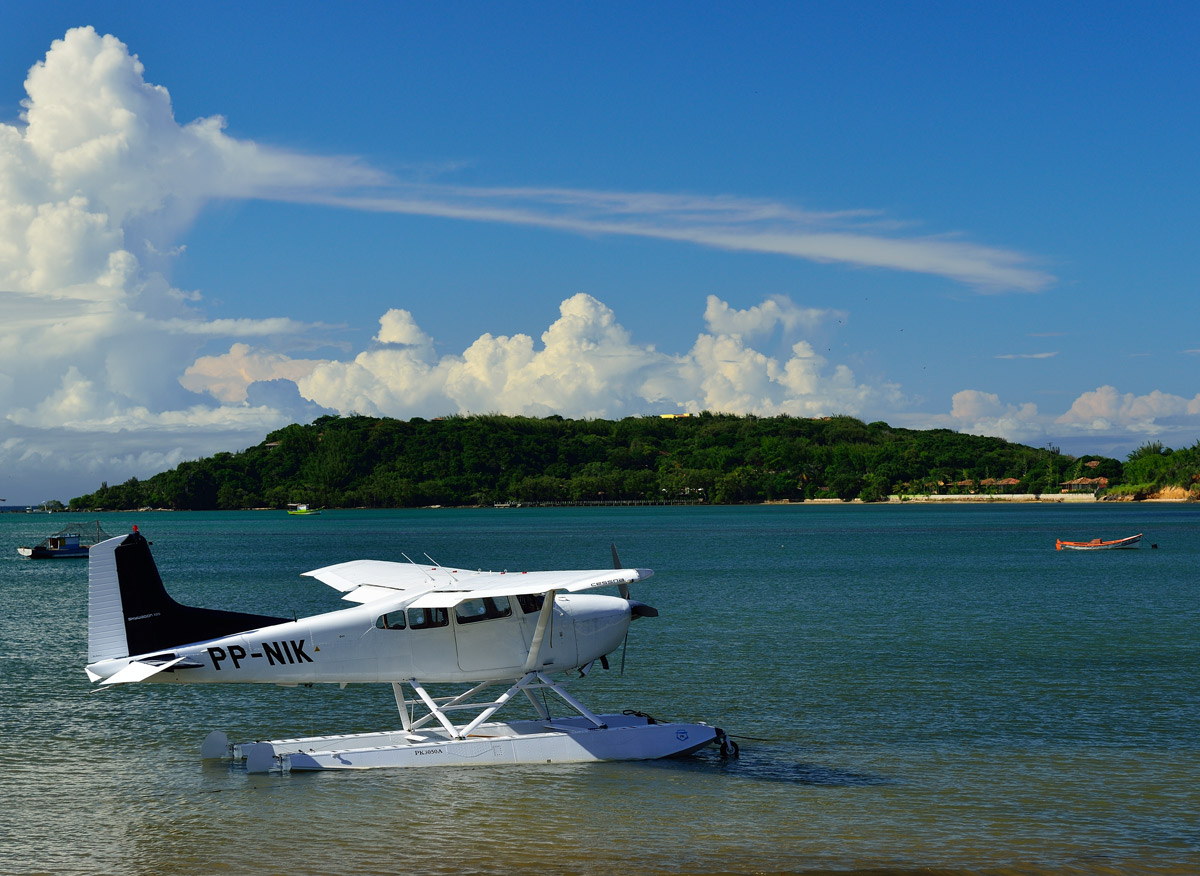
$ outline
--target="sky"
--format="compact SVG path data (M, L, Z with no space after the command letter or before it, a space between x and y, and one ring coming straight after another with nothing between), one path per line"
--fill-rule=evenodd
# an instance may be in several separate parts
M185 4L58 2L0 11L0 495L9 506L73 497L201 457L256 445L272 430L332 413L410 418L491 413L596 418L707 411L762 415L846 415L912 429L942 428L1121 459L1150 440L1178 449L1200 440L1200 221L1200 70L1193 59L1200 5L1179 3L435 3L276 4L196 2Z

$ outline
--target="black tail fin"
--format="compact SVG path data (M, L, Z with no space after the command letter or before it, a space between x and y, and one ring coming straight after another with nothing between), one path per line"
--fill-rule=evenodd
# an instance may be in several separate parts
M89 584L89 662L112 658L141 655L289 621L287 618L185 606L178 603L167 594L145 538L136 529L131 534L96 544L90 549Z

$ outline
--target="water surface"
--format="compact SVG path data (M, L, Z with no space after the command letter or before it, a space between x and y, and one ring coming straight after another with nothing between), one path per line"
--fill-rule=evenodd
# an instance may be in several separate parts
M723 762L714 751L682 761L261 776L198 759L198 745L211 728L244 739L389 728L398 724L387 686L299 688L139 685L95 693L86 679L86 562L23 560L14 551L81 517L0 514L0 657L6 841L0 844L0 872L65 874L698 873L1193 874L1200 871L1200 507L1130 504L1118 506L888 506L341 511L300 518L277 512L109 514L103 528L117 534L136 524L149 539L168 590L182 603L299 616L345 607L335 591L298 573L346 559L421 557L463 567L519 569L605 567L614 540L625 563L657 570L634 594L662 612L633 626L624 673L595 671L572 690L596 710L640 709L663 719L704 720L741 737L742 757ZM1091 554L1053 551L1055 538L1118 537L1144 531L1141 549Z

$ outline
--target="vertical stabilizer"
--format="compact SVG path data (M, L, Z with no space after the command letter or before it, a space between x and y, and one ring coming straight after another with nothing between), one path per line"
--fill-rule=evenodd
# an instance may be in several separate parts
M149 542L135 529L131 534L101 542L91 548L89 570L89 663L115 658L141 655L286 622L288 618L185 606L172 599L165 589L149 548Z
M128 656L129 652L127 643L115 554L115 550L128 536L119 536L93 545L89 551L89 637L88 662L93 663L105 659Z

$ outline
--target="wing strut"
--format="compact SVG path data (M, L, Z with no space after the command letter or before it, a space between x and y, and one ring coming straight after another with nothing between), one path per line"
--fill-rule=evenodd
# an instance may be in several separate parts
M537 624L532 639L528 656L523 670L528 673L533 671L537 667L541 648L545 635L551 624L555 602L556 590L551 589L545 593ZM551 635L551 647L553 647L553 639Z

